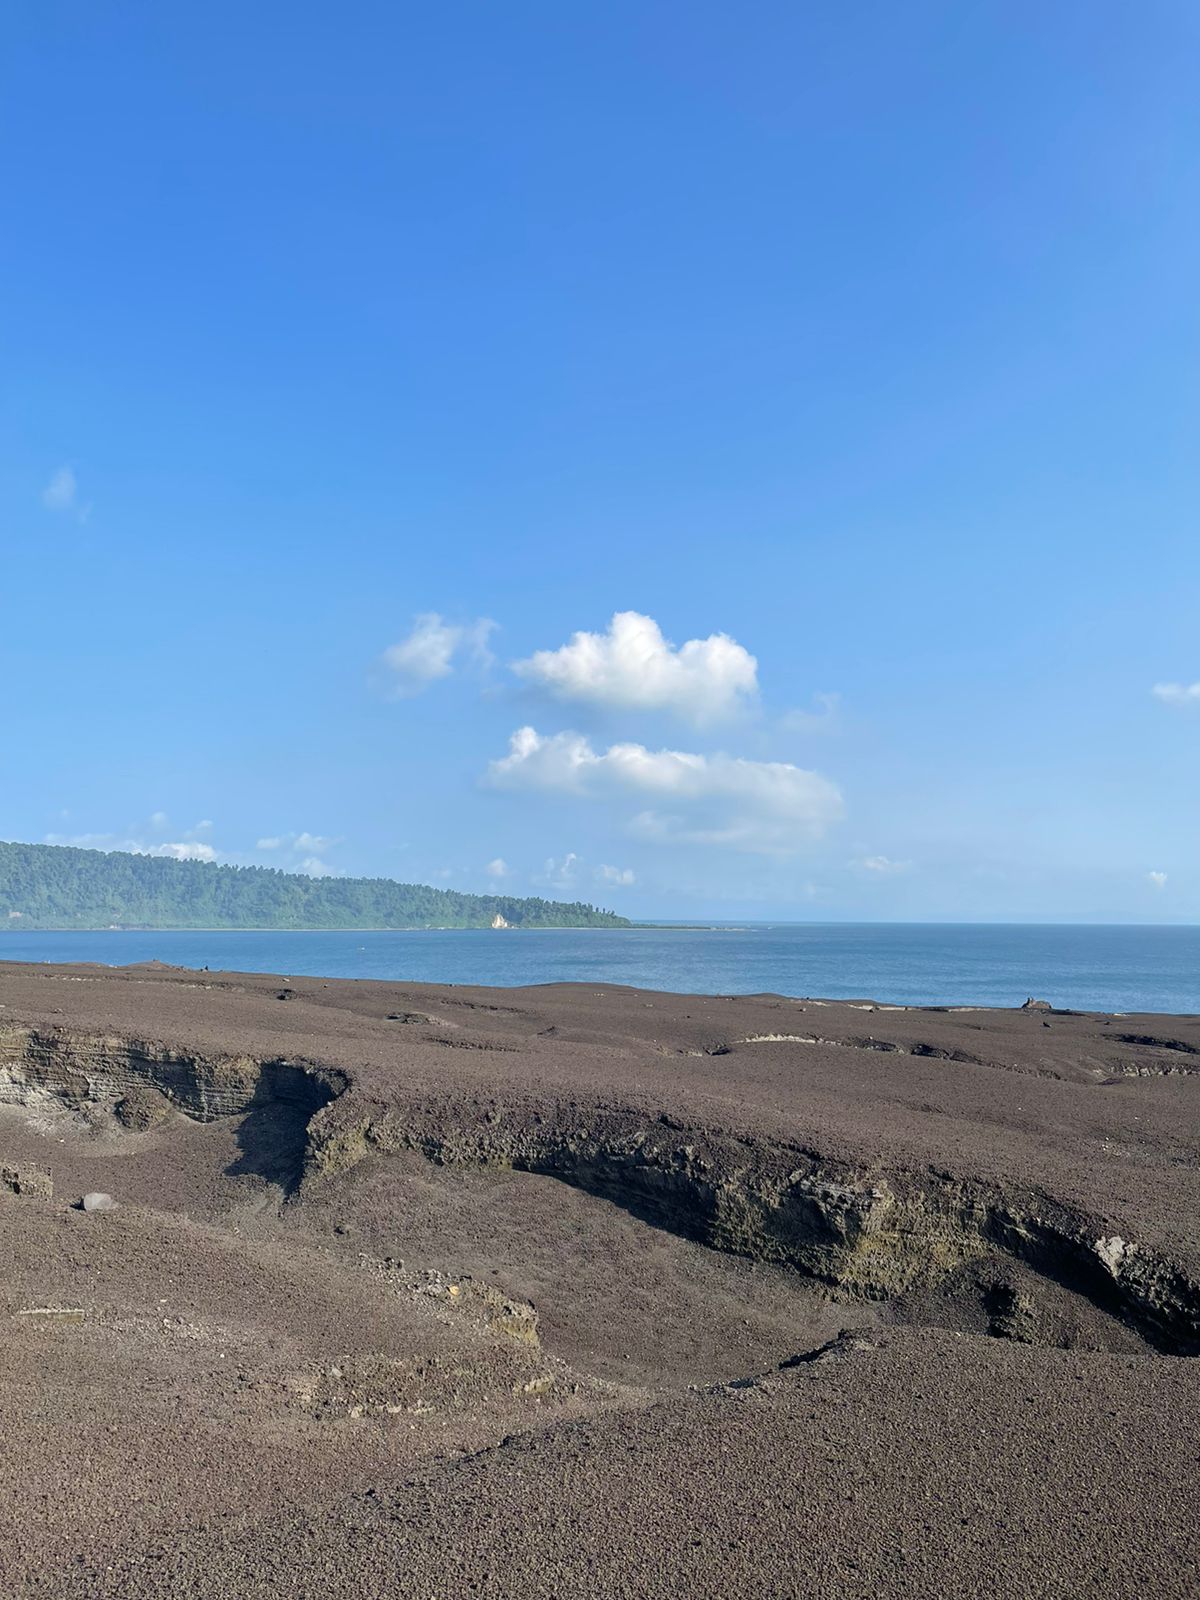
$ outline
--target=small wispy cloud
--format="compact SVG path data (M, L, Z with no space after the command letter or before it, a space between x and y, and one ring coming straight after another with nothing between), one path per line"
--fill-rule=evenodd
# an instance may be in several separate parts
M812 733L829 731L838 720L842 698L838 692L816 692L812 697L813 709L797 708L784 714L780 719L780 727L786 732Z
M636 874L632 868L621 868L611 865L602 865L596 869L594 876L597 881L611 887L623 887L632 886L636 881Z
M338 837L322 836L307 830L261 837L256 841L255 849L264 852L287 851L302 856L322 856L343 841Z
M91 505L80 502L77 477L72 466L64 465L55 470L41 494L41 500L46 509L57 514L74 514L82 524L86 522L91 512Z
M339 869L329 864L324 858L327 852L342 842L340 838L320 835L308 830L259 837L254 848L259 852L276 854L279 858L278 865L281 870L306 875L313 878L329 878L343 875Z
M382 662L387 674L387 690L393 697L406 698L420 694L434 683L451 675L458 663L464 659L473 662L482 672L493 662L487 641L497 625L484 617L463 625L447 622L438 612L417 614L408 635L382 652Z
M488 863L485 869L487 875L494 880L499 881L510 877L512 870L503 858L497 857Z
M307 831L303 831L295 836L291 842L291 847L298 852L307 853L323 854L340 841L334 838L316 835Z
M1150 692L1163 703L1178 707L1200 707L1200 681L1189 684L1171 682L1156 684Z
M75 505L77 497L77 480L73 469L67 465L56 470L42 492L42 501L47 509L57 512L69 511Z
M1156 890L1162 890L1165 886L1168 880L1168 875L1164 872L1156 870L1152 870L1146 875L1150 883Z
M912 869L912 862L905 860L894 860L881 853L860 858L855 864L867 872L883 876L904 874Z
M218 853L212 845L198 841L169 842L147 847L142 847L134 852L154 856L163 856L182 861L192 861L213 862L217 860Z
M574 887L581 864L581 858L577 853L569 851L562 859L548 858L545 863L540 881L550 887L561 889Z

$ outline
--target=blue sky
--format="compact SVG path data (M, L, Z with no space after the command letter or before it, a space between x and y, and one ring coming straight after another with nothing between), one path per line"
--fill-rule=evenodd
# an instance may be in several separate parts
M75 840L600 901L637 916L1182 920L1200 918L1200 540L1197 527L1200 19L1190 3L758 5L660 4L113 6L40 0L10 7L3 27L4 351L0 382L0 837Z

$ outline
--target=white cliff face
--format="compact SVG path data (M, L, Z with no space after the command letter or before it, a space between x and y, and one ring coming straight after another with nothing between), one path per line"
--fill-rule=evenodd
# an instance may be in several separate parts
M497 913L490 924L493 929L504 929L509 927L510 925L501 913Z

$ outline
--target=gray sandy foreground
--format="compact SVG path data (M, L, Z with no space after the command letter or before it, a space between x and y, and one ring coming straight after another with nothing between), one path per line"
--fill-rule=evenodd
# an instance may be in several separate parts
M0 1225L4 1237L0 1593L135 1597L612 1596L1196 1596L1200 1511L1200 1020L662 995L604 985L492 990L187 972L0 964ZM111 1194L113 1210L78 1209L88 1192Z

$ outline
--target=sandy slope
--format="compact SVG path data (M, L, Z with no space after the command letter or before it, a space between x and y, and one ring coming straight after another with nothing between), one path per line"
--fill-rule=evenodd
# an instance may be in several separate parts
M9 1265L3 1281L3 1590L34 1595L1037 1595L1195 1594L1200 1395L1200 1023L1193 1019L899 1010L784 1000L683 997L571 985L503 992L189 972L1 966L0 977L0 1221ZM72 1204L87 1190L111 1191L119 1209L87 1215Z

